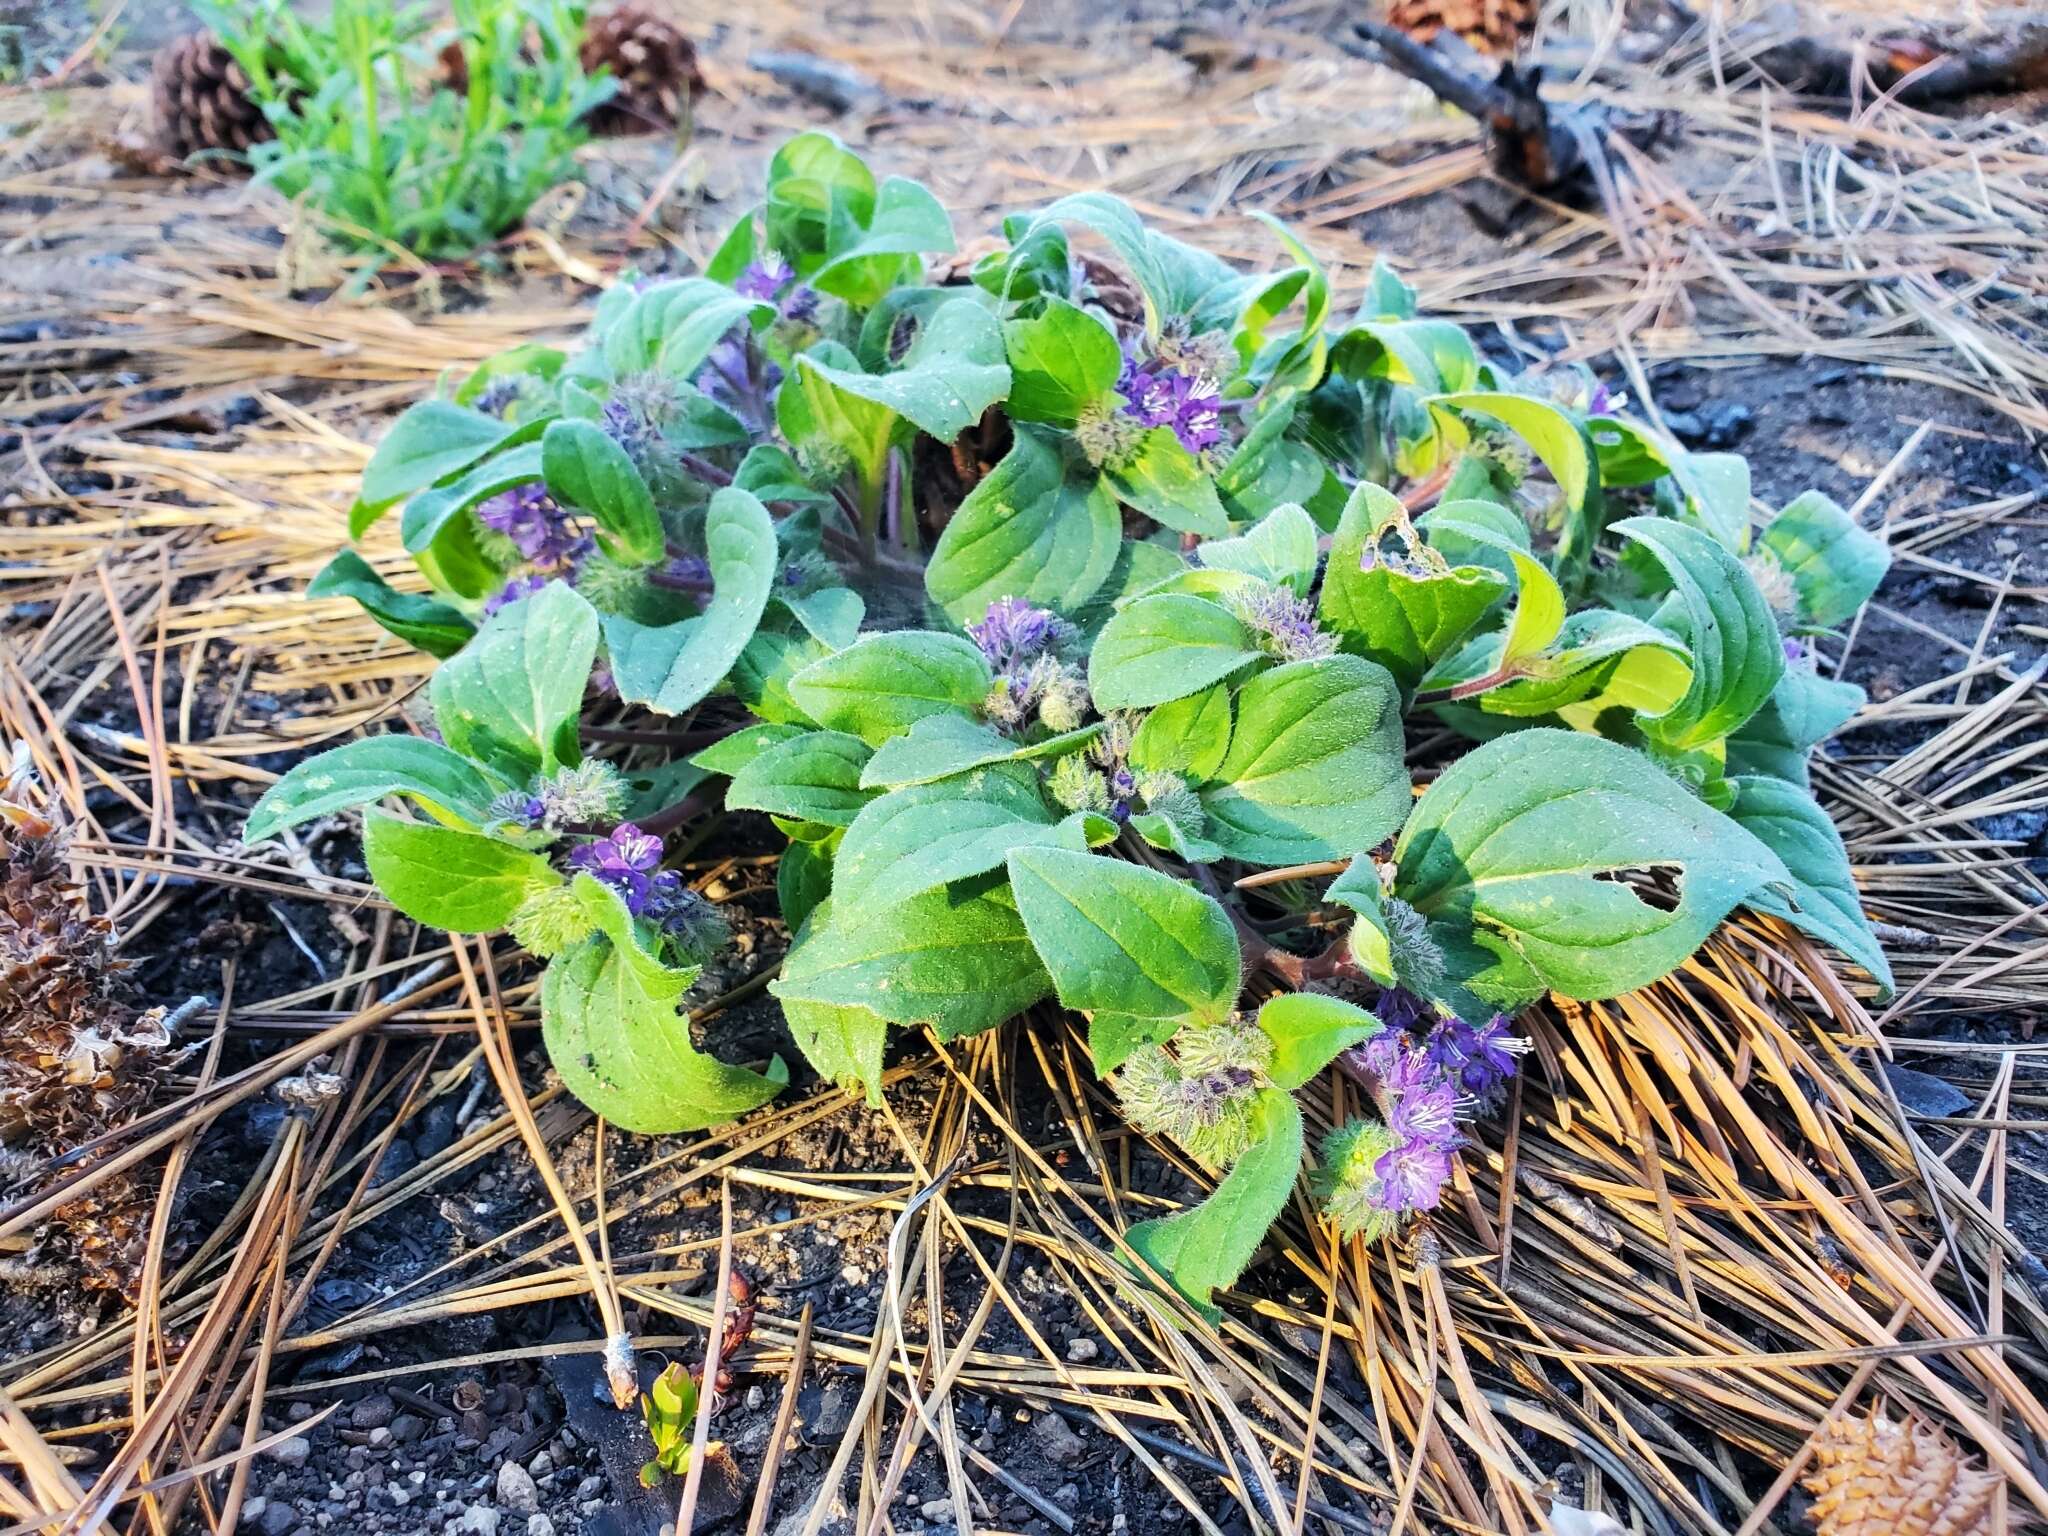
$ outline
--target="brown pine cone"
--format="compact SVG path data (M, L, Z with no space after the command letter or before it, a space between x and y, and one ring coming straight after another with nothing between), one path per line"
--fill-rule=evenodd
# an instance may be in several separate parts
M1498 58L1512 58L1534 34L1541 0L1388 0L1387 23L1425 45L1445 30L1459 36L1477 51Z
M1879 1408L1866 1418L1850 1417L1828 1421L1817 1438L1813 1467L1804 1485L1815 1498L1810 1512L1819 1536L1991 1536L1991 1505L1999 1479L1962 1453L1948 1437L1927 1424L1891 1422Z
M594 134L617 136L674 130L689 121L690 105L706 87L693 45L679 29L652 12L628 5L589 20L580 51L581 66L589 74L604 68L615 83L613 95L590 113L589 122Z
M211 32L196 32L171 40L157 52L152 67L154 133L167 153L182 159L207 151L226 151L240 156L256 143L275 137L271 126L251 94L249 78Z

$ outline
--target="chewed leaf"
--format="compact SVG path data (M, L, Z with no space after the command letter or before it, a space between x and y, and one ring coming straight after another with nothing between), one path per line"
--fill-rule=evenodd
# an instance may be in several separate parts
M542 1026L549 1057L565 1084L582 1102L623 1129L644 1134L678 1133L719 1125L772 1098L783 1085L777 1079L724 1063L695 1049L679 1004L698 970L670 968L644 951L633 931L633 920L615 893L585 874L576 876L575 892L600 929L549 964L542 985Z
M1546 987L1580 1000L1605 999L1657 979L1688 959L1732 908L1766 886L1791 882L1783 861L1753 835L1706 805L1637 752L1594 736L1534 728L1488 742L1452 764L1419 799L1397 843L1395 895L1420 911L1451 958L1454 976L1473 996L1460 1007L1526 1001ZM1652 902L1636 892L1630 880L1654 875L1675 884L1677 894Z

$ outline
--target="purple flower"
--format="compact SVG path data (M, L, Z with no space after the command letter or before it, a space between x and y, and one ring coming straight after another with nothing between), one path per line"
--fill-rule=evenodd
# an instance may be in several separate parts
M1125 398L1124 412L1149 427L1168 426L1187 452L1198 455L1222 441L1220 388L1213 375L1157 365L1141 366L1128 358L1116 389Z
M1449 1180L1455 1141L1448 1145L1430 1138L1413 1138L1402 1142L1379 1157L1372 1167L1382 1184L1382 1199L1387 1210L1412 1211L1433 1208L1439 1201L1443 1187Z
M657 873L663 854L662 841L631 823L621 823L606 837L580 845L569 854L570 867L588 873L620 894L629 912L638 917L646 908L650 897L662 888Z
M527 561L544 574L572 574L593 547L589 537L580 533L565 512L537 482L520 486L485 501L478 509L479 522L509 539Z
M537 593L548 584L549 578L537 572L530 572L513 577L496 593L485 599L483 606L483 615L488 618L510 604Z
M522 825L530 830L540 827L546 817L547 803L541 796L519 791L509 791L493 799L488 810L492 821Z
M1434 1020L1438 1015L1434 1007L1428 1000L1405 988L1397 986L1383 989L1373 1005L1373 1011L1388 1027L1390 1032L1411 1030Z
M1597 416L1608 415L1612 409L1612 397L1605 382L1595 382L1585 407L1587 414Z
M518 401L522 393L521 381L518 376L501 376L491 380L473 401L473 408L487 415L502 417L510 406Z
M1006 596L992 601L981 621L967 626L967 631L993 667L1005 674L1041 655L1066 638L1070 630L1065 621L1049 610L1038 608L1020 598Z
M1453 1017L1439 1021L1426 1046L1428 1056L1465 1093L1483 1105L1497 1104L1518 1068L1518 1057L1528 1048L1526 1040L1512 1034L1507 1016L1498 1014L1477 1028Z
M733 284L734 291L744 298L773 302L794 279L794 271L779 254L771 250L744 268Z

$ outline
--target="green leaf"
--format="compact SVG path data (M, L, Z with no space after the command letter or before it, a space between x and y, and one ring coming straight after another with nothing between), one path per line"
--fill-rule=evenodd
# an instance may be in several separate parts
M1168 427L1160 426L1145 431L1133 456L1119 467L1106 471L1103 478L1119 500L1166 527L1185 533L1220 536L1229 532L1229 520L1221 505L1214 481Z
M529 442L491 455L454 479L422 490L407 500L401 520L401 539L407 551L416 554L432 548L450 520L491 497L542 478L541 444Z
M954 249L954 234L948 214L937 198L921 184L893 176L883 181L875 193L872 214L849 244L838 228L828 235L829 259L809 276L810 286L862 310L873 305L899 281L918 272L919 264L904 258L930 252L947 252Z
M929 597L957 624L979 621L992 601L1009 595L1070 614L1098 592L1114 567L1122 540L1120 510L1099 477L1082 466L1069 464L1054 442L1028 428L1019 428L1006 456L970 490L941 534L924 577Z
M834 872L834 856L828 845L793 840L786 847L777 864L777 902L784 920L792 932L799 931L810 915L830 894Z
M1228 749L1232 728L1232 708L1228 686L1219 683L1192 695L1157 706L1146 714L1134 733L1129 756L1133 767L1145 772L1170 772L1197 784L1214 777Z
M1532 728L1489 741L1450 765L1418 801L1396 846L1395 895L1420 911L1452 960L1453 976L1479 1000L1498 1005L1530 1000L1546 986L1579 1001L1608 998L1658 979L1686 961L1730 910L1764 885L1788 881L1783 863L1755 837L1703 803L1637 752L1594 736ZM1657 871L1676 881L1676 901L1645 901L1621 876Z
M864 1007L893 1024L929 1026L946 1040L994 1027L1044 997L1050 986L1017 913L1000 888L969 895L957 887L938 887L891 906L841 906L836 897L817 910L802 940L790 953L771 991L781 999Z
M1483 416L1498 422L1522 439L1549 471L1570 509L1581 509L1598 483L1592 453L1583 429L1567 412L1546 400L1504 392L1464 391L1435 396L1428 404Z
M1763 532L1762 543L1791 576L1798 597L1799 617L1805 625L1828 629L1849 622L1876 591L1889 567L1890 555L1882 541L1861 528L1849 514L1820 492L1809 491L1789 502Z
M1148 239L1147 231L1128 205L1108 193L1086 192L1063 197L1036 214L1014 239L1014 244L1045 226L1073 224L1092 230L1110 243L1136 280L1144 303L1147 333L1157 335L1161 308L1173 309L1167 296L1172 286L1163 260Z
M653 370L678 379L694 379L715 344L741 324L765 324L774 317L774 305L736 295L731 289L701 276L654 283L641 290L604 338L604 354L613 377L622 378Z
M880 375L822 364L809 354L797 358L798 374L815 409L814 380L908 421L941 442L951 442L1007 394L1011 381L1000 324L981 304L971 299L958 299L938 306L917 334L898 369ZM871 422L859 435L872 436Z
M1836 680L1823 679L1805 669L1789 667L1763 706L1728 739L1726 762L1729 773L1770 774L1805 788L1809 782L1808 759L1812 748L1844 726L1866 702L1862 688Z
M1004 323L1003 336L1013 377L1006 411L1013 421L1038 421L1071 427L1082 410L1112 390L1122 369L1122 354L1114 334L1103 321L1063 299L1050 298L1038 316Z
M1302 1164L1304 1139L1300 1112L1287 1092L1268 1088L1258 1095L1256 1139L1205 1202L1180 1214L1133 1225L1124 1236L1130 1247L1212 1323L1222 1317L1211 1298L1215 1289L1232 1284L1247 1267L1290 1198Z
M350 513L350 537L358 538L386 508L401 499L461 471L496 448L533 429L441 400L432 398L409 407L384 435L365 468L358 498Z
M401 793L439 812L474 823L483 823L499 787L462 756L433 741L402 733L354 740L296 765L266 792L251 811L244 828L244 842L253 845L306 821Z
M607 535L606 548L617 558L637 566L659 562L666 550L662 524L647 484L627 453L601 429L586 422L559 420L549 426L541 442L543 472L549 493L560 503L587 512Z
M829 729L851 731L872 746L909 729L917 720L936 713L971 714L986 698L994 680L986 660L977 647L963 637L935 632L907 630L868 635L849 647L809 665L789 682L791 697L811 716Z
M1750 536L1749 508L1751 477L1748 461L1736 453L1680 453L1673 467L1674 478L1686 497L1685 513L1688 520L1705 530L1730 551L1741 555L1748 547Z
M1106 1077L1121 1067L1133 1053L1144 1046L1164 1043L1181 1027L1181 1020L1146 1018L1098 1010L1088 1020L1089 1048L1097 1076Z
M1518 662L1541 653L1558 638L1566 616L1566 601L1562 590L1547 568L1530 555L1515 551L1510 554L1518 579L1517 601L1503 632L1497 666L1506 672Z
M380 892L399 910L423 925L458 934L482 934L501 929L530 895L560 884L562 878L543 856L480 833L401 819L373 810L365 816L363 842L366 865Z
M874 216L877 184L862 161L830 134L813 130L786 141L770 160L765 221L769 245L794 264L800 277L808 277L823 265L834 241L851 239L849 231L864 230Z
M1288 588L1298 595L1307 595L1319 562L1319 532L1313 520L1299 505L1287 504L1276 508L1240 537L1207 540L1199 547L1203 567L1241 571L1269 584Z
M1412 691L1436 660L1449 653L1507 589L1501 575L1485 566L1465 566L1437 572L1406 558L1398 563L1382 548L1382 538L1406 516L1397 498L1369 482L1360 482L1347 503L1333 541L1319 601L1319 620L1337 635L1344 650L1385 666L1405 691Z
M650 627L618 613L605 616L604 631L620 696L664 714L681 714L701 701L733 668L757 630L773 584L778 557L775 529L764 507L751 493L727 486L712 495L704 520L706 556L715 584L711 601L702 613L673 624Z
M784 723L763 722L740 730L693 754L688 761L696 767L711 773L730 777L772 746L807 733L805 727Z
M957 714L933 714L916 721L907 732L883 742L863 772L862 785L867 788L899 788L943 780L983 766L1058 756L1083 747L1100 732L1100 725L1092 725L1035 743L1021 744L976 721Z
M581 760L578 726L581 704L598 648L598 616L590 604L566 584L551 582L537 592L505 606L484 623L471 644L436 670L428 687L435 721L449 747L478 761L515 783Z
M1272 1040L1275 1050L1268 1074L1276 1088L1290 1091L1304 1087L1342 1051L1380 1033L1385 1026L1375 1015L1355 1005L1330 996L1299 992L1277 994L1262 1005L1257 1018L1258 1027Z
M1114 613L1097 637L1088 659L1088 683L1095 706L1104 711L1155 706L1191 695L1226 678L1262 656L1242 624L1221 606L1195 596L1166 594L1140 598Z
M1013 850L1007 861L1018 909L1064 1007L1155 1017L1190 1017L1211 1021L1225 1018L1235 1005L1241 981L1241 961L1231 920L1216 900L1168 875L1106 857L1046 846Z
M1464 329L1449 321L1408 318L1404 319L1368 319L1354 323L1331 346L1330 371L1355 379L1383 379L1431 395L1470 388L1478 379L1480 359Z
M1736 798L1730 816L1780 857L1791 876L1791 899L1769 886L1751 893L1746 903L1757 910L1784 919L1811 936L1840 950L1875 979L1882 997L1895 991L1892 973L1863 910L1843 840L1830 818L1806 790L1774 776L1737 777Z
M1662 713L1682 698L1692 679L1690 655L1684 645L1669 633L1629 615L1605 609L1586 609L1567 616L1553 646L1541 656L1521 658L1516 666L1521 676L1482 695L1480 702L1489 713L1532 717L1579 708L1568 717L1577 728L1593 730L1600 712L1616 706L1648 714Z
M1053 823L1033 772L980 771L964 779L895 790L867 804L848 827L839 851L833 892L843 910L868 911L888 906L950 882L969 879L1002 866L1009 852L1020 846L1057 846L1066 836Z
M1782 643L1768 605L1739 559L1705 533L1658 517L1636 517L1613 523L1614 530L1647 548L1671 579L1683 615L1679 633L1693 654L1693 677L1683 699L1662 714L1640 718L1645 735L1676 752L1709 749L1751 717L1769 696L1786 669Z
M812 486L786 448L771 443L757 443L747 452L734 476L733 485L754 495L764 503L791 503L828 505L833 501L830 493Z
M1208 834L1230 857L1275 866L1339 857L1376 844L1402 824L1412 793L1404 763L1399 693L1387 671L1368 660L1340 654L1316 660L1287 663L1255 676L1237 692L1235 726L1228 751L1200 798L1209 818Z
M858 1005L837 1005L796 998L782 998L783 1016L799 1049L818 1075L848 1091L863 1090L870 1107L881 1107L881 1072L889 1022L872 1010Z
M860 788L860 774L869 756L869 748L856 737L833 731L811 731L771 744L735 770L725 798L728 809L750 809L825 826L846 827L872 796Z
M782 1081L722 1062L693 1048L688 1020L678 1010L698 969L671 969L644 950L633 930L633 920L616 893L587 874L578 874L572 887L600 931L549 963L541 986L543 1035L550 1059L566 1086L584 1104L624 1130L641 1134L672 1134L720 1125L776 1096Z
M827 647L836 650L853 644L866 613L865 601L858 592L846 587L827 587L803 596L779 595L773 599L798 620L803 629Z
M428 595L398 592L354 551L343 549L314 578L307 588L307 597L345 596L354 599L379 626L420 650L439 658L448 658L462 649L476 631L463 611Z
M808 635L789 632L766 623L746 642L728 677L735 696L748 710L767 721L812 727L816 724L790 696L787 688L792 678L813 662L831 653L831 649Z
M1347 942L1352 957L1381 987L1392 987L1399 981L1394 967L1391 934L1387 920L1378 869L1369 857L1360 854L1327 888L1324 899L1348 907L1357 915Z

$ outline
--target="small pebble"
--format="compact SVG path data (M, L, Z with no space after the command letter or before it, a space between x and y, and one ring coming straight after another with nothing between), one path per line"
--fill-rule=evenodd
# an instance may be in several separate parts
M950 1526L955 1523L954 1506L949 1498L938 1498L925 1501L920 1507L920 1513L926 1520Z
M496 1481L496 1493L499 1502L517 1511L534 1511L538 1504L536 1482L527 1469L516 1462L507 1461L500 1466Z
M1099 1347L1094 1340L1086 1337L1076 1337L1067 1342L1066 1357L1072 1363L1084 1363L1094 1361L1099 1356Z
M549 1516L544 1513L536 1512L529 1517L526 1529L527 1536L555 1536L555 1527Z
M498 1536L501 1520L500 1511L487 1505L475 1504L466 1508L456 1529L468 1536Z
M312 1447L309 1439L303 1436L293 1436L273 1446L267 1453L271 1458L288 1467L296 1469L304 1466L310 1457Z

